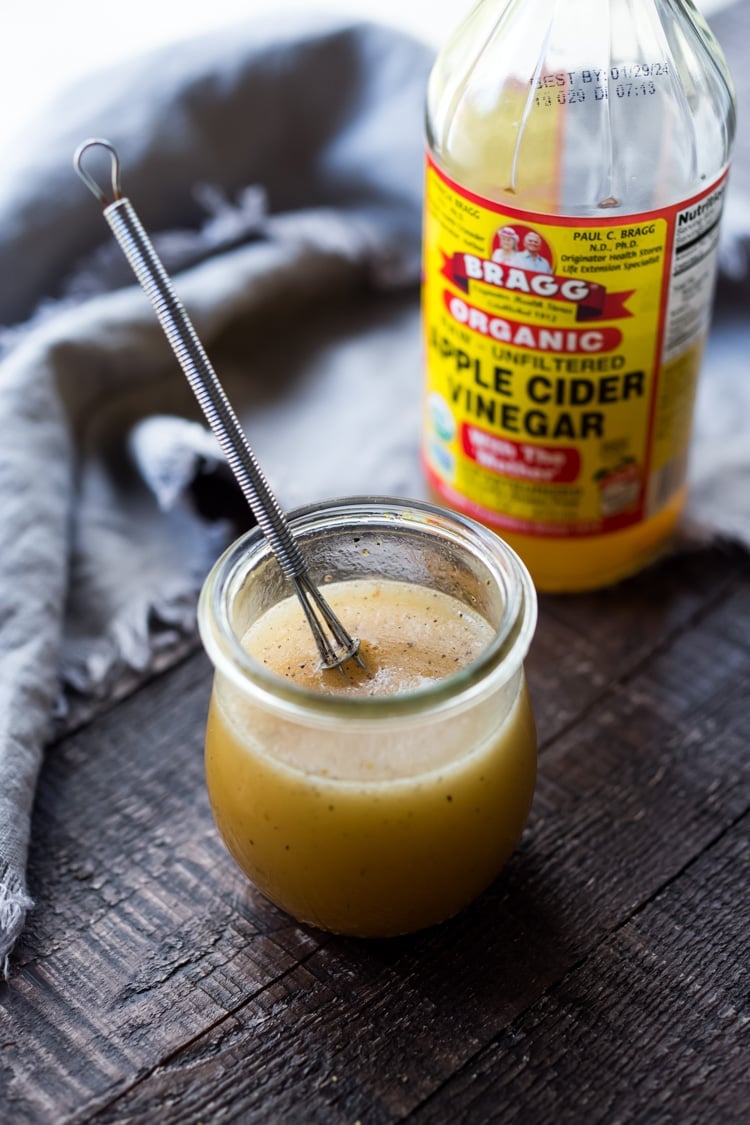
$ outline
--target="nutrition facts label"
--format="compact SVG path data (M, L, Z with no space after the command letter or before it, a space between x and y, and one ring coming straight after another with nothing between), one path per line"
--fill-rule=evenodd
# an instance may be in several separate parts
M667 321L663 357L665 361L675 358L680 352L704 336L708 326L719 238L719 227L725 192L724 182L706 196L677 212L676 219L671 273L672 279L667 314Z

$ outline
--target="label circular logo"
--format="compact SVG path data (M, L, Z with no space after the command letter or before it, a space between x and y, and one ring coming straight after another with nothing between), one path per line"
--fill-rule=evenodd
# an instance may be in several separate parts
M438 436L444 441L449 442L453 440L456 434L456 423L449 406L443 397L437 393L431 393L428 398L428 408L433 428Z

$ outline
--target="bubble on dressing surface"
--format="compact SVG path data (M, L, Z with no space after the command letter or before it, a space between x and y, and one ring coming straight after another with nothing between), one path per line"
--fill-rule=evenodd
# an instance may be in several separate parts
M338 695L391 695L413 691L452 675L477 658L493 638L494 630L481 615L450 595L421 586L388 580L359 579L326 586L326 599L351 635L360 639L360 652L366 665L364 670L352 659L340 671L322 668L317 648L298 600L293 596L271 608L249 628L242 640L243 647L269 670L305 688Z

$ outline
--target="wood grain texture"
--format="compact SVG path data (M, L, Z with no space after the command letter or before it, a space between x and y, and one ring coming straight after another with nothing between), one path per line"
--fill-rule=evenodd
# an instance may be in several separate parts
M750 565L735 552L713 551L665 564L613 590L581 597L543 599L540 626L527 667L542 736L539 779L531 820L517 854L491 889L457 919L420 935L383 942L348 941L298 926L254 891L230 860L213 827L203 782L202 737L211 676L205 657L196 655L50 750L40 783L30 870L31 890L39 903L16 955L0 1018L0 1100L12 1123L106 1121L392 1122L399 1121L687 1120L732 1121L747 1093L740 1053L747 988L747 815L750 804Z
M498 1036L488 1048L413 1116L416 1123L435 1120L432 1110L438 1104L442 1120L594 1122L621 1121L744 1122L748 1119L750 1084L748 1025L750 1021L750 932L747 903L750 868L750 819L747 815L720 836L717 842L599 944L595 950Z

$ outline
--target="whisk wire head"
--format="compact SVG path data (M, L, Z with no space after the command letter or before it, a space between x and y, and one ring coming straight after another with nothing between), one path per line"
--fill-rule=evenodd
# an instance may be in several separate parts
M359 651L361 642L356 638L352 638L321 593L306 573L293 577L292 582L314 637L324 667L329 669L338 668L343 671L342 667L348 660L353 659L365 670L365 663Z

